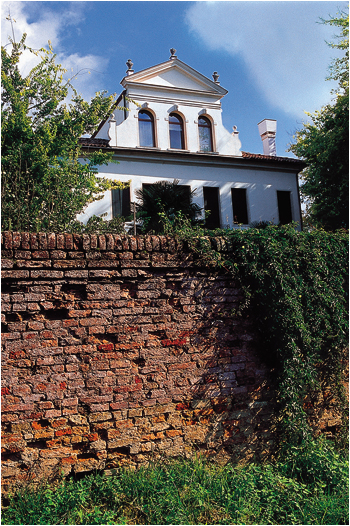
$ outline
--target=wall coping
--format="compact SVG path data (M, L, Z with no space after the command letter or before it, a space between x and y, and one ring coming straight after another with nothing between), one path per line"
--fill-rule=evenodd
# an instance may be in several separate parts
M102 234L88 234L54 233L40 232L38 233L7 231L1 233L1 248L6 251L15 249L20 250L56 250L85 251L95 250L100 251L132 251L165 252L175 253L181 251L191 252L191 248L184 242L173 236L158 235L139 235L135 236L114 234L110 233ZM201 238L209 242L211 248L220 252L228 252L232 251L232 247L228 239L223 237L208 237Z

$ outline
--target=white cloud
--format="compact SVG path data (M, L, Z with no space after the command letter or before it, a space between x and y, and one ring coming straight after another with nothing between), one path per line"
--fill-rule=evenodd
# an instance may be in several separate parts
M335 86L325 80L328 65L335 54L326 44L324 40L331 40L337 28L327 26L317 23L320 17L326 18L330 15L335 16L339 7L347 5L343 2L304 2L234 1L232 2L198 2L187 9L186 20L191 30L202 39L209 49L216 50L222 49L233 56L237 55L243 59L250 73L251 78L271 104L294 116L300 116L304 110L313 111L330 101L330 90Z
M23 33L27 34L26 44L33 49L48 48L48 41L50 41L57 56L56 62L61 64L67 71L65 77L69 78L80 72L74 80L74 86L83 97L88 100L101 88L101 78L99 74L107 70L108 60L104 57L93 55L66 54L64 46L64 32L68 26L77 26L83 19L83 2L64 2L64 9L54 11L40 2L21 2L7 1L2 3L1 39L4 46L8 41L8 36L12 37L12 31L11 24L7 19L9 12L14 20L13 27L16 40L20 39ZM24 76L38 63L39 59L28 51L24 51L20 65L21 72Z

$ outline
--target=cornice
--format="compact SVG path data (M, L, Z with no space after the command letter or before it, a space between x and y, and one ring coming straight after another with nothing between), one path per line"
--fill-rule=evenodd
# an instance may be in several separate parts
M153 163L173 164L200 165L205 166L248 169L252 169L257 168L261 171L269 171L294 173L297 174L305 167L305 163L297 159L277 157L269 159L264 156L259 157L256 155L251 158L243 156L232 156L213 153L192 152L186 151L157 150L144 148L140 149L121 147L102 147L110 152L112 151L118 161L140 162ZM101 149L101 147L96 146L87 146L82 145L82 150Z
M173 96L168 98L166 97L161 97L149 95L145 95L136 93L128 93L127 96L131 99L137 101L144 101L156 103L174 104L178 104L180 106L185 106L205 108L217 110L221 110L221 102L212 103L205 101L196 102L192 101L185 100L180 98L176 98Z
M137 88L142 90L155 91L163 91L171 93L178 93L189 94L197 96L208 97L217 99L221 99L224 95L219 94L218 92L202 90L197 90L189 88L176 87L172 86L166 86L155 84L147 84L140 82L133 82L125 85L126 90L127 88L128 93L132 93L132 90Z

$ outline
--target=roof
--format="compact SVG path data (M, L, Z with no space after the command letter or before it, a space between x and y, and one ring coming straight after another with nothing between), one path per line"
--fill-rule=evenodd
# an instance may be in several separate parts
M104 119L102 120L98 127L92 135L91 137L93 138L96 137L96 136L106 122L110 115L109 115ZM124 90L118 97L113 106L112 107L112 111L117 108L122 99L126 92L126 90Z
M220 99L229 92L217 82L215 82L202 74L187 64L183 62L176 57L172 57L170 60L131 74L126 75L122 80L121 83L124 88L137 84L144 87L151 86L164 89L180 89L184 91L190 90L199 91L204 91L207 93L216 94ZM168 78L167 77L171 71L176 71L178 75L177 80L172 76ZM158 78L155 85L151 82ZM180 81L182 85L176 85ZM173 83L175 79L175 84Z
M297 158L284 157L278 156L272 156L260 154L255 154L247 152L242 151L242 157L245 158L255 160L265 160L279 162L288 162L301 163L304 162Z

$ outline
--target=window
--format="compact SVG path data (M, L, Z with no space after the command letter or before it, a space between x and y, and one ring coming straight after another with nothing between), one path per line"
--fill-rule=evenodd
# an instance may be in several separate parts
M130 211L130 187L122 189L114 189L110 192L112 192L112 214L113 218L118 216L122 216L125 218L129 216L131 212Z
M278 210L279 218L279 224L287 224L292 222L291 196L289 191L277 191Z
M169 117L169 122L170 144L170 148L179 149L184 149L184 141L183 122L181 117L177 114L171 113Z
M211 229L220 228L220 220L219 197L219 188L215 187L203 187L204 201L204 208L205 212L210 211L210 213L206 219L205 224L205 228Z
M138 114L139 132L139 142L140 146L147 147L155 147L154 130L154 120L153 115L149 112L144 110L140 110Z
M199 147L201 152L212 152L213 150L212 139L212 135L211 124L208 118L201 115L198 120L199 143Z
M168 181L165 182L151 183L143 183L142 186L143 189L149 190L153 188L155 193L150 194L155 202L161 202L165 207L166 211L173 208L181 208L178 203L180 202L185 207L190 207L191 203L191 186L187 185L182 185L170 183L170 185ZM178 198L179 190L181 195L181 199Z
M248 224L248 217L247 202L246 189L238 188L231 189L233 210L234 222L236 224Z

